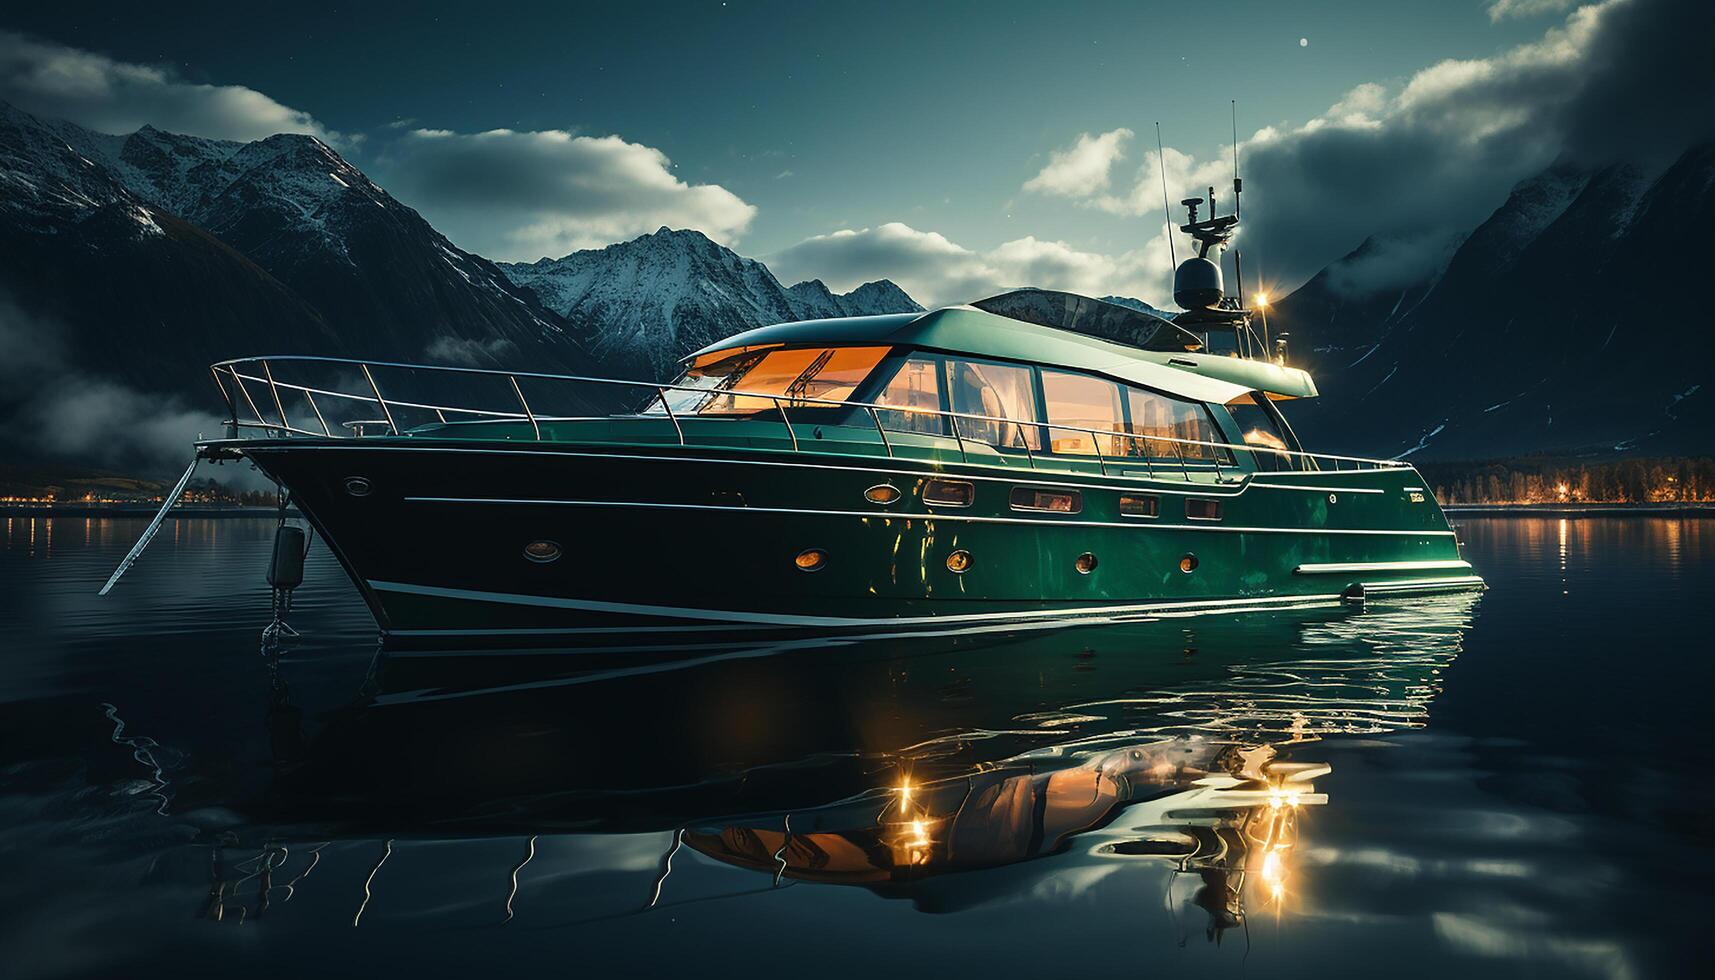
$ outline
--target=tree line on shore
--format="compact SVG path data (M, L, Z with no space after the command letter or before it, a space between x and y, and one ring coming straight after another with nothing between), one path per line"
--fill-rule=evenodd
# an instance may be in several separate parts
M1419 464L1419 470L1442 504L1653 503L1715 502L1715 457L1645 457L1606 461L1527 457L1502 461Z

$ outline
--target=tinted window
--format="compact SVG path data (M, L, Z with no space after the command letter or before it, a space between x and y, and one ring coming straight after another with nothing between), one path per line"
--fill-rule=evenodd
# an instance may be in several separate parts
M881 361L888 349L884 347L856 347L848 348L782 348L717 352L698 358L674 384L709 391L667 391L668 404L679 414L745 414L776 410L774 398L725 393L733 390L783 396L780 402L788 407L814 407L814 403L794 399L845 400Z
M1010 506L1016 510L1044 511L1062 513L1079 513L1081 509L1081 492L1072 490L1057 490L1028 487L1014 487L1010 495Z
M1257 447L1257 451L1244 454L1252 458L1260 471L1297 470L1299 458L1286 452L1294 448L1278 423L1276 414L1265 400L1266 396L1253 391L1249 396L1229 402L1227 407L1238 427L1245 445Z
M964 481L932 479L924 486L923 499L926 504L961 507L970 505L974 500L974 484Z
M1206 520L1220 520L1222 515L1222 505L1220 501L1204 498L1193 498L1186 498L1186 516L1191 519Z
M945 434L944 418L934 413L941 411L938 362L933 358L919 355L906 359L892 378L874 400L877 405L899 406L899 411L878 411L877 416L883 426L891 430L935 434Z
M986 419L958 419L959 436L1005 448L1039 448L1039 435L1034 426L1011 424L993 419L1003 419L1030 422L1035 420L1031 369L1023 366L950 359L944 363L951 410L963 414L984 416Z
M1099 451L1105 455L1115 455L1119 439L1113 435L1093 435L1080 429L1100 430L1105 434L1123 430L1123 410L1121 406L1121 389L1117 384L1090 376L1045 369L1042 373L1043 394L1046 407L1051 451L1058 453L1092 455ZM1077 427L1063 429L1053 425Z
M1140 495L1121 495L1119 499L1120 513L1125 516L1154 518L1159 516L1159 498L1154 496Z
M1226 451L1206 444L1224 442L1207 408L1202 404L1139 388L1127 388L1130 416L1130 431L1141 438L1126 440L1125 454L1164 459L1217 460L1226 461L1229 457Z

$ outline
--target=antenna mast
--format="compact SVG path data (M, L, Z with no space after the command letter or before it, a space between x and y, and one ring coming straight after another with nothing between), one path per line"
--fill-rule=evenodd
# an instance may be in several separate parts
M1170 250L1170 259L1173 265L1177 267L1176 251L1172 235L1172 221L1166 182L1165 177L1165 168L1164 153L1162 146L1160 124L1158 120L1155 124L1158 146L1158 163L1160 172L1163 197L1164 215L1166 222L1165 232Z
M1238 220L1240 213L1240 201L1242 186L1239 170L1239 156L1236 125L1236 98L1231 101L1232 123L1233 189L1234 211L1234 218ZM1233 251L1234 257L1235 277L1239 309L1243 309L1245 304L1244 297L1241 252L1236 246ZM1248 323L1239 341L1249 348Z

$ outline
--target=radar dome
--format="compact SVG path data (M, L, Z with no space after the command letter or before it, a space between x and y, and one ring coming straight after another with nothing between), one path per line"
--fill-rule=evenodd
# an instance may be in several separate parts
M1175 272L1173 298L1180 307L1187 310L1209 309L1218 306L1223 298L1223 280L1220 266L1204 257L1191 257L1180 263Z

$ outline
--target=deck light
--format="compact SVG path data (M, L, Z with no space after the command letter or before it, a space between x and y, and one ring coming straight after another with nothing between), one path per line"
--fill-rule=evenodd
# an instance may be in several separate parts
M868 488L864 493L865 498L870 502L883 505L892 504L900 498L901 492L898 488L890 484L880 484Z
M970 568L972 563L972 556L967 550L959 549L949 554L946 560L946 568L956 574L962 574Z
M1097 560L1093 553L1086 552L1077 556L1074 562L1074 566L1078 573L1083 574L1088 574L1094 570L1097 566Z
M556 542L545 540L538 540L528 543L523 550L524 556L530 561L541 564L549 563L557 560L563 553L561 548Z
M817 548L809 548L798 553L794 559L794 563L799 570L806 572L816 572L826 567L828 557L826 552Z

